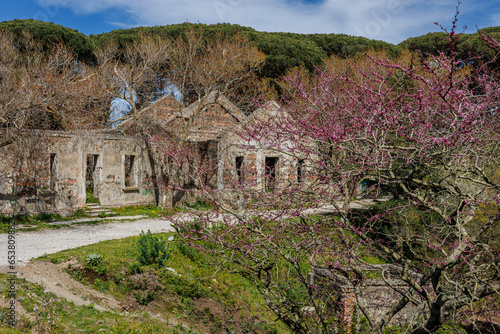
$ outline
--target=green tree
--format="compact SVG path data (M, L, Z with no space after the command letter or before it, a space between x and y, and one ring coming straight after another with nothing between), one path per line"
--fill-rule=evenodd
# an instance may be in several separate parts
M70 50L76 53L79 60L86 62L93 62L94 58L93 55L94 45L90 38L76 30L52 23L45 22L32 19L17 19L10 21L6 21L0 22L0 31L6 31L13 35L16 42L22 41L26 33L35 41L41 45L44 51L48 51L56 45L62 43Z

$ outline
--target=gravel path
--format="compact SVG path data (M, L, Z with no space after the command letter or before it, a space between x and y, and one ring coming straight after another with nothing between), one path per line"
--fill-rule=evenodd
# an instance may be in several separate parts
M15 246L17 265L27 263L30 259L40 257L40 256L95 243L106 240L119 239L131 236L137 236L143 231L151 230L152 233L169 232L174 230L170 221L165 219L142 219L132 222L117 222L95 225L70 225L67 227L55 230L44 230L29 232L16 231ZM8 246L7 242L8 234L0 234L0 267L7 265L7 258ZM333 206L325 206L320 208L306 210L310 214L324 214L337 211ZM351 204L351 209L361 209L374 202L371 200L364 200ZM189 214L179 214L173 219L193 219ZM216 218L218 214L212 219L221 219ZM131 217L120 217L123 219Z
M131 222L119 222L95 225L76 225L54 230L44 230L29 232L22 232L18 231L15 235L15 243L16 259L19 265L28 262L30 259L40 257L40 256L95 243L106 240L119 239L131 236L137 236L143 231L151 230L152 233L169 232L174 230L171 223L167 220L163 219L144 219ZM8 234L0 234L0 266L7 265L7 242Z

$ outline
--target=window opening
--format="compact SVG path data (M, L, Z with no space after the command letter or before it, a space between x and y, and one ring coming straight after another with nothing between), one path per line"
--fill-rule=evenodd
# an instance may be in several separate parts
M131 155L126 155L125 158L125 187L133 187L137 186L135 168L135 156Z
M55 153L51 153L50 155L50 159L49 168L50 168L49 175L49 190L51 191L55 191L56 177L56 166L55 161L56 155Z
M276 169L278 162L278 158L276 157L266 157L265 160L265 168L266 186L266 190L271 190L275 189L277 176Z
M300 183L303 181L303 173L304 163L304 159L298 159L297 164L297 182Z
M242 171L244 161L244 157L240 156L237 156L235 159L235 167L236 171L237 179L239 183L242 183L243 179L243 169Z

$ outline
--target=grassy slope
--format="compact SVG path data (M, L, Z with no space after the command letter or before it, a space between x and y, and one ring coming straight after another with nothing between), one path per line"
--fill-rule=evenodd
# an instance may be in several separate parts
M128 314L108 312L100 312L90 307L76 306L49 294L44 294L43 287L26 282L20 282L18 295L23 305L31 314L35 315L34 306L48 298L53 298L57 320L57 332L78 333L175 333L222 333L228 331L259 333L282 333L287 331L278 323L273 323L274 317L267 311L255 287L239 275L220 270L215 273L214 260L210 255L204 255L180 241L169 241L171 256L166 266L175 270L179 275L165 268L159 269L153 266L141 266L136 262L137 253L136 244L138 236L124 239L108 241L46 256L41 260L57 263L75 256L83 265L88 254L99 253L103 258L102 266L97 270L81 268L71 268L67 271L76 279L114 297L127 307ZM36 326L35 322L24 319L18 323L23 330ZM0 277L2 291L6 290L6 276ZM160 235L165 239L175 234L171 233Z

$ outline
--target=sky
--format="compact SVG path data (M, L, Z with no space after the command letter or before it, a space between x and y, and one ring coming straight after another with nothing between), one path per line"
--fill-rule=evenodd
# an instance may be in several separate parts
M440 30L434 23L437 22L446 28L450 28L456 11L458 0L267 0L0 0L0 21L29 18L51 22L75 29L87 35L108 32L112 30L141 26L169 25L186 22L211 24L218 23L231 23L254 28L259 31L306 33L341 33L385 41L396 44L408 38ZM463 0L459 7L458 31L462 32L465 25L468 33L474 33L479 28L494 26L500 26L500 0Z

